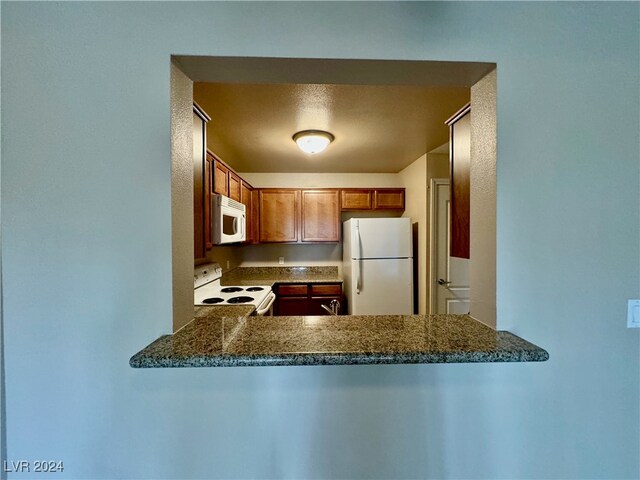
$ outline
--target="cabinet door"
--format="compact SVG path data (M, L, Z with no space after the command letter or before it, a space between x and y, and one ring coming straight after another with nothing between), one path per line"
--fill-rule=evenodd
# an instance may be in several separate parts
M331 300L335 300L341 303L341 297L337 296L326 296L324 297L314 297L310 298L308 308L308 315L330 315L330 313L325 310L322 306L330 307ZM340 307L339 314L343 313L342 304Z
M373 207L373 191L369 189L345 189L341 191L341 210L371 210Z
M194 231L194 256L196 260L205 256L205 189L204 172L205 160L206 122L204 118L200 115L198 110L194 106L193 113L193 169Z
M397 209L404 210L405 206L405 189L376 189L374 199L374 209L378 210L391 209Z
M241 202L241 178L236 174L233 171L229 170L228 177L228 196L232 199Z
M342 294L342 284L338 283L333 284L311 284L310 290L312 296L335 296L340 297Z
M340 213L339 190L304 190L301 192L302 198L302 216L301 227L302 225L301 238L301 242L338 242L340 239Z
M470 258L470 125L470 105L464 108L450 119L450 167L451 171L450 202L451 221L450 226L450 256L468 259Z
M273 189L261 189L259 192L259 233L259 243L294 242L298 241L300 206L300 190Z
M212 215L210 198L211 200L212 182L213 158L207 152L204 168L204 236L205 250L209 250L213 247L212 232Z
M253 209L252 194L253 188L245 182L241 180L241 192L240 199L241 203L245 205L246 211L246 243L254 243L254 236L253 221L254 223Z
M307 315L308 307L308 301L306 296L304 297L280 297L278 301L278 305L277 314L281 316L302 316Z
M215 159L214 163L213 182L213 192L226 196L229 196L229 187L228 183L229 173L229 169L223 163L216 159Z
M306 297L308 292L308 285L304 284L282 284L278 286L278 294L281 296L289 296Z
M252 203L251 207L252 215L252 220L251 225L247 224L248 228L251 228L252 232L252 243L256 244L259 243L260 234L259 233L259 211L260 213L259 204L259 191L255 189L252 192Z

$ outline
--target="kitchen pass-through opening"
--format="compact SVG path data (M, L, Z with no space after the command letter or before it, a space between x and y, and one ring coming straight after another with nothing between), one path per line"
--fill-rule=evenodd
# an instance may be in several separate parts
M274 154L262 162L261 172L278 172L280 167L269 164L274 157L279 159L281 169L299 173L310 172L345 171L350 162L340 161L329 168L319 155L311 166L287 163L285 147L259 144L268 141L294 142L286 136L260 134L274 131L277 117L290 118L292 134L299 130L309 112L314 111L327 130L332 129L331 105L341 95L348 95L350 91L359 92L351 104L359 106L350 127L339 131L329 151L365 141L367 148L374 148L387 130L406 140L408 150L417 121L404 123L400 132L394 131L393 118L389 118L383 131L358 132L357 128L376 112L375 105L366 103L372 92L388 92L401 109L403 93L415 92L415 103L428 107L438 100L437 92L467 90L471 113L469 125L470 159L466 173L468 177L468 232L471 256L468 261L468 304L471 315L492 327L496 327L495 235L496 201L496 64L483 62L463 62L241 57L181 56L171 58L172 257L173 275L173 326L175 331L193 319L194 232L193 119L194 88L203 89L208 83L225 92L232 104L235 97L239 109L248 109L253 95L257 104L266 95L281 99L279 105L288 105L286 111L274 106L272 113L273 122L251 125L252 131L244 132L244 141L274 149ZM418 295L424 295L432 303L432 291L438 280L431 261L429 243L434 241L431 234L416 236L416 269L425 278L417 285ZM219 262L225 270L234 267L239 261L236 246L215 246L207 259ZM425 205L420 205L420 222L434 224L430 195L426 194ZM373 153L367 163L378 172L387 171L382 164L377 164ZM425 141L422 153L426 154L440 145L429 145ZM430 179L425 178L423 188L429 189ZM438 125L443 125L448 116L438 119ZM465 106L458 101L453 112ZM421 92L431 92L432 97L423 97ZM215 119L216 111L206 111ZM351 174L361 167L352 166ZM266 244L252 248L268 248Z

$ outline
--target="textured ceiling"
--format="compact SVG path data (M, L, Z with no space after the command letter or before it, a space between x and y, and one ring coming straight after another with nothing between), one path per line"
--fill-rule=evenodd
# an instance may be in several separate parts
M194 99L212 118L207 127L208 147L238 172L397 172L427 152L448 141L448 128L443 122L469 101L470 89L466 87L431 87L410 85L260 84L194 83ZM326 151L316 155L307 155L299 151L292 139L294 132L307 129L327 130L335 136L335 140Z

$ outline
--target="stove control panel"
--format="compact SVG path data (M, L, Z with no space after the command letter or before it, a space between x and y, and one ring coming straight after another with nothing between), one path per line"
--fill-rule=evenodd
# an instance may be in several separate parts
M222 269L218 263L211 263L209 264L202 265L195 267L194 272L194 288L197 288L212 281L219 279L222 275Z

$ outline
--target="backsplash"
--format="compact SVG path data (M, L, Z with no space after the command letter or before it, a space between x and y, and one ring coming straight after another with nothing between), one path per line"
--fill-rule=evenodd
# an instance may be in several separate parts
M240 267L281 267L304 266L329 266L337 268L341 275L342 261L342 244L311 244L307 245L285 244L262 244L260 245L249 245L240 247L238 252L239 264ZM279 257L283 257L284 264L280 265L279 261Z
M224 273L239 266L242 258L240 246L225 246L214 246L211 250L207 252L206 260L197 263L199 264L206 263L218 263L222 268Z

